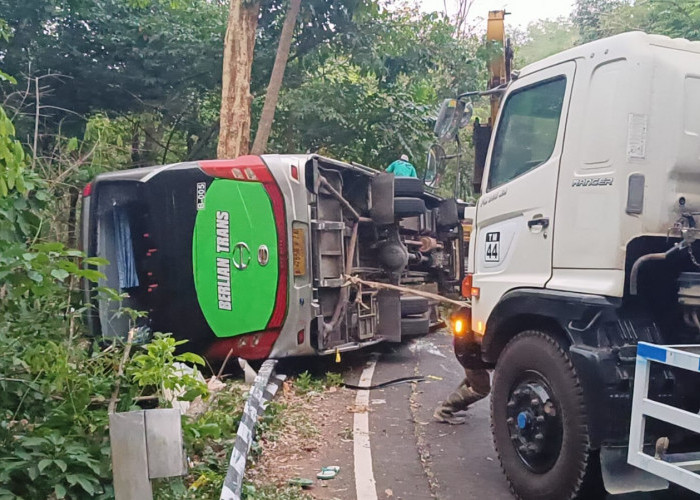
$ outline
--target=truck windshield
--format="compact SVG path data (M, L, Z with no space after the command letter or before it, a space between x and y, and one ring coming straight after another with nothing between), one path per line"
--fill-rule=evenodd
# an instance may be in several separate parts
M566 86L566 80L564 76L515 91L506 99L494 144L488 182L489 190L504 184L547 161L553 152L556 140Z

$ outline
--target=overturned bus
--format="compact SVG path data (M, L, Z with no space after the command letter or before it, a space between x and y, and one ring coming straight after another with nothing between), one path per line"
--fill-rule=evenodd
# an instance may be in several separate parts
M95 284L85 284L86 299L93 304L87 323L93 336L125 338L132 327L145 332L171 332L177 339L189 339L188 348L216 359L231 354L248 359L335 353L355 349L382 341L399 342L403 337L426 333L435 318L427 298L406 295L380 284L418 288L442 294L458 294L466 257L461 220L465 206L425 191L421 179L396 177L356 164L349 164L315 155L266 155L148 167L102 174L85 188L82 209L82 244L87 255L105 257L110 263L99 268L105 277ZM95 290L103 285L129 295L121 304L99 297ZM147 313L134 324L128 316L117 314L122 306Z

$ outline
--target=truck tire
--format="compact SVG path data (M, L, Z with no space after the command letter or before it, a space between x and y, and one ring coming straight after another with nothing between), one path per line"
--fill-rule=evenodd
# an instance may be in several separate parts
M403 197L420 197L424 194L423 183L420 179L411 177L395 177L394 182L394 196Z
M541 331L531 330L520 333L509 342L499 357L494 374L491 404L491 418L494 443L502 468L516 497L522 500L571 500L581 492L587 477L588 464L595 460L590 445L588 422L582 386L569 357L555 339Z
M428 299L423 297L417 296L402 296L400 300L401 300L401 316L404 317L412 315L425 314L428 310L430 305Z
M430 319L428 314L423 314L419 316L409 316L401 319L401 332L402 338L412 336L423 335L429 333L430 323Z
M412 217L421 215L425 213L426 209L424 201L420 198L408 197L394 197L394 214L395 218Z

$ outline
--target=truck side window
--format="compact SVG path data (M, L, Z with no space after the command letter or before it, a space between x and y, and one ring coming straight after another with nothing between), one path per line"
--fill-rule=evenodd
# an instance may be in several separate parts
M558 77L554 79L515 91L506 100L497 132L493 149L488 181L488 190L495 188L539 166L549 159L555 146L566 87L566 77Z

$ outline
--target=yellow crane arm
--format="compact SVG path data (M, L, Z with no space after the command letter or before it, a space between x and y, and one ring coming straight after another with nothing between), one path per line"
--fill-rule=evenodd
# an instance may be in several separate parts
M491 44L496 41L502 48L489 62L488 66L489 70L489 78L488 89L496 88L510 80L509 55L508 56L509 48L506 43L505 34L504 20L507 13L505 10L497 10L488 12L487 31L487 42ZM500 96L495 94L490 97L491 107L491 116L490 123L492 126L495 122L500 101Z

